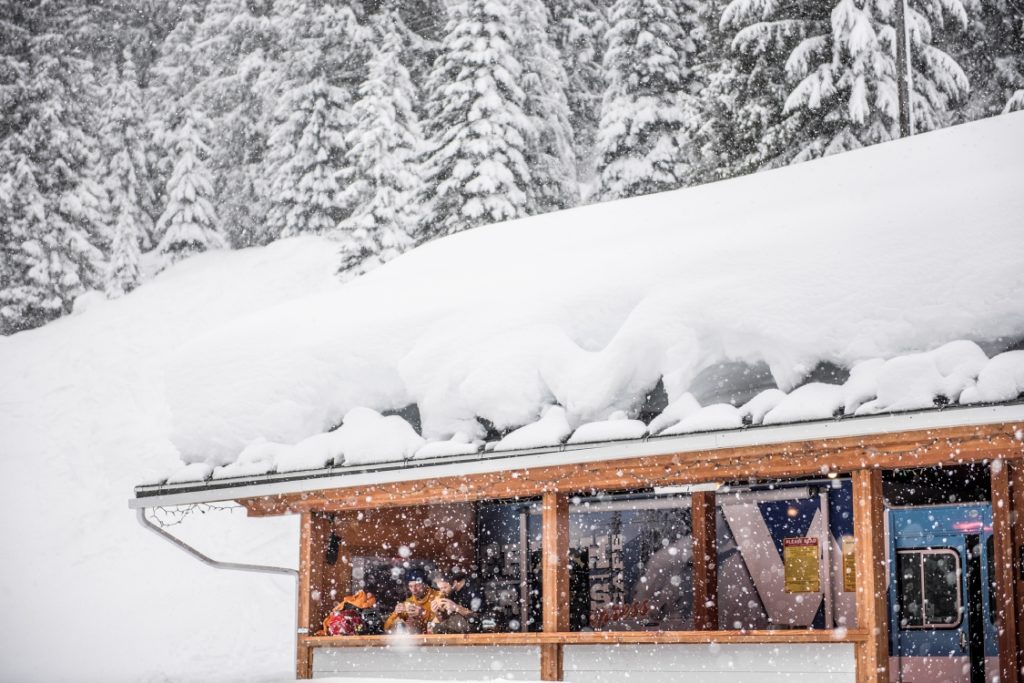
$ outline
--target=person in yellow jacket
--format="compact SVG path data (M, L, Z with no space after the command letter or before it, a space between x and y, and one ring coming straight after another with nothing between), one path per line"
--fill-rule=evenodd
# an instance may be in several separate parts
M407 583L410 596L404 601L398 604L384 623L384 632L392 632L401 628L413 633L425 633L427 629L427 624L435 620L431 604L438 596L438 592L428 585L424 574L418 570L414 570L407 575Z

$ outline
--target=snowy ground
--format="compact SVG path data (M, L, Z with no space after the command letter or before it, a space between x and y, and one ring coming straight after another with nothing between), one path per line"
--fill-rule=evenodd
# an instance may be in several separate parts
M134 485L152 473L172 467L178 460L167 438L170 417L163 396L162 366L170 352L199 332L297 296L334 288L335 246L313 239L282 242L262 250L204 255L184 264L120 301L96 303L90 310L35 331L0 340L0 455L3 465L0 501L0 533L3 561L0 601L4 637L0 641L0 681L277 681L293 672L294 585L287 579L213 570L184 555L137 525L126 504ZM206 514L174 529L220 558L296 566L298 525L292 520L246 519L239 511Z
M179 265L120 301L91 301L80 314L0 341L0 545L2 549L0 681L282 681L293 677L294 587L289 580L208 569L139 527L126 506L134 485L175 470L184 454L230 460L258 434L294 442L318 431L345 408L360 405L380 409L416 398L439 433L484 410L511 422L536 418L537 406L555 395L580 415L607 417L618 391L715 356L766 353L782 381L822 355L839 360L932 347L954 338L988 338L1024 332L1021 224L1023 113L709 188L573 211L560 229L557 216L476 231L413 253L344 288L334 282L335 246L318 239L287 240L263 249L208 254ZM246 519L238 510L191 517L175 530L218 558L295 566L298 528L292 519ZM961 196L951 168L966 169L1005 196L979 220L971 193ZM856 225L860 202L869 197L892 203L892 215L880 225ZM832 198L821 196L822 185L786 190L799 179L830 178ZM473 405L446 406L452 394L472 397ZM640 369L628 367L638 357L652 362ZM537 362L550 371L538 385ZM681 217L679 197L693 199ZM494 393L501 387L516 387L515 395ZM937 197L954 198L936 212ZM749 238L738 252L724 247ZM916 175L893 177L896 166ZM897 268L899 279L879 281Z

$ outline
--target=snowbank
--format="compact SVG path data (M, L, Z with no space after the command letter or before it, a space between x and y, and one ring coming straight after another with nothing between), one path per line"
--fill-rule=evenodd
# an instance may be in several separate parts
M167 361L167 400L173 419L171 438L186 462L231 463L256 439L292 444L329 429L356 406L382 412L417 403L427 441L449 440L457 432L481 440L490 426L502 433L531 424L552 404L564 408L564 425L528 439L522 431L509 443L561 444L575 428L622 410L635 416L643 398L661 380L671 402L685 394L700 371L722 361L766 362L779 389L790 392L820 360L851 368L862 362L931 351L953 340L974 340L997 352L1024 336L1023 193L1024 114L1014 114L724 183L568 211L470 231L420 248L345 286L254 313L189 340ZM848 401L831 388L806 388L763 413L766 423L829 416L838 409L861 413L929 406L938 391L954 402L987 358L976 345L964 341L950 360L927 354L872 368L877 393ZM722 408L695 418L695 430L737 423L744 418ZM908 372L921 381L912 397L900 392Z
M94 301L80 313L36 330L0 339L0 452L5 472L0 482L0 551L2 555L0 680L26 682L212 682L281 680L293 671L294 582L287 579L210 569L138 526L126 503L135 484L174 472L190 479L207 471L203 462L184 469L169 435L174 417L165 400L163 363L180 344L237 318L315 292L336 289L337 246L323 240L297 239L247 251L210 253L177 265L126 297L110 302ZM294 519L249 519L239 509L192 514L172 530L219 559L295 567L298 532Z

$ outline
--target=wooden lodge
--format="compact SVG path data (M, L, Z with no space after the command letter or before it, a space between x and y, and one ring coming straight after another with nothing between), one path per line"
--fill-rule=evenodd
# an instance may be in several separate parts
M619 681L627 671L648 681L690 680L719 681L1022 681L1024 644L1024 404L1014 403L915 412L477 455L138 488L131 505L139 509L235 499L253 516L296 515L301 519L296 666L298 678L361 676ZM467 566L481 584L482 611L494 606L494 619L471 633L331 636L320 634L323 621L340 597L364 589L403 589L402 572L414 564L426 567Z

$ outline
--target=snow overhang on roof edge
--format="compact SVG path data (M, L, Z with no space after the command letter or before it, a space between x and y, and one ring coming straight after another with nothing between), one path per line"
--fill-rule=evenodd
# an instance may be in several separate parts
M609 442L569 445L520 451L490 452L425 460L402 461L367 467L335 467L283 474L269 474L192 483L138 486L128 506L132 509L207 503L335 488L364 486L441 477L483 474L507 470L610 460L811 440L864 436L906 431L1019 422L1024 426L1024 402L978 407L952 408L768 426L749 427L732 430Z

